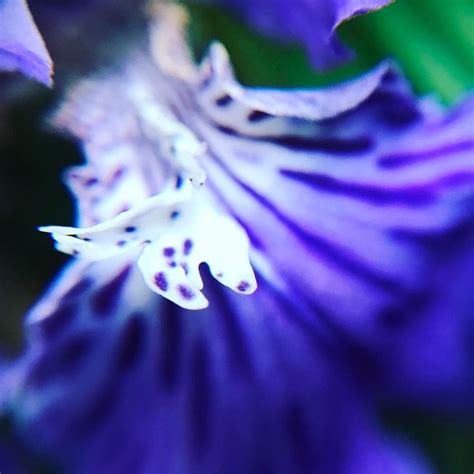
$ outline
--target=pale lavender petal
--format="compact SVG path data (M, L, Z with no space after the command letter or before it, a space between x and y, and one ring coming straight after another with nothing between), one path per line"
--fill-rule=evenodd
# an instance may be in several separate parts
M207 95L212 82L218 82L222 95L216 98L216 104L221 106L222 110L227 110L226 105L237 102L243 105L249 110L259 112L260 116L254 115L249 121L258 122L265 118L264 113L268 115L299 118L309 120L322 120L330 118L352 109L368 98L377 88L390 67L389 63L383 63L365 75L347 82L323 89L292 89L290 94L288 90L282 89L254 88L244 88L237 83L225 48L220 43L214 43L201 67L203 96Z
M277 39L302 42L307 49L314 66L320 69L332 67L351 57L351 53L342 45L336 35L336 29L341 23L354 17L383 7L392 0L312 0L214 0L214 2L230 8L240 14L251 24L260 31Z
M15 71L20 71L24 74L33 78L49 86L52 84L52 62L44 43L33 21L25 0L0 0L0 70Z

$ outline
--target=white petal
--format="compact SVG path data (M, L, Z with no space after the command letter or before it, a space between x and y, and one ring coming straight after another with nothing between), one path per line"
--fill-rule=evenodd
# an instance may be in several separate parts
M248 258L249 244L245 231L231 218L216 211L215 207L205 193L195 189L187 179L178 190L169 190L161 194L147 199L130 210L100 224L87 228L61 227L54 226L39 228L45 232L51 232L58 250L91 260L99 260L118 255L141 245L145 247L138 261L138 265L148 286L155 292L188 309L204 309L209 303L200 290L204 287L198 266L205 262L209 265L212 275L222 283L237 292L244 294L253 293L257 287L255 276Z
M163 252L163 248L172 248L163 246L165 242L161 241L146 247L138 261L138 265L144 277L147 286L153 291L169 299L183 308L194 310L202 309L208 307L208 301L197 286L191 280L186 274L185 269L176 262L166 257ZM176 266L171 266L172 262Z
M210 207L202 207L199 219L200 224L195 234L197 258L203 262L208 263L212 275L222 283L237 292L245 294L250 294L254 292L257 286L255 276L248 257L249 247L248 237L243 229L232 219L225 215L220 215Z
M179 217L183 203L190 199L193 187L185 181L179 190L169 190L145 200L140 204L127 211L123 212L110 220L88 228L80 228L55 226L41 227L40 231L51 233L56 241L58 250L71 254L83 257L90 260L100 260L112 256L121 254L144 243L149 243L174 226L174 222Z

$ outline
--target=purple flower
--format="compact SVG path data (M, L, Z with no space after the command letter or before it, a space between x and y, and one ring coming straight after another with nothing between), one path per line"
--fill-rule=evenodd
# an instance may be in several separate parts
M20 71L24 74L33 78L49 86L52 84L52 62L44 43L33 21L25 0L0 0L0 70L15 71Z
M349 58L351 54L340 42L335 33L338 26L352 17L378 9L388 4L392 0L230 0L214 0L214 2L230 8L237 12L261 32L279 39L302 42L307 49L313 64L316 68L321 69L332 67Z
M79 227L42 229L52 232L59 249L77 256L26 320L28 348L20 365L25 370L10 399L16 425L27 445L43 455L52 457L69 472L252 473L330 473L428 472L418 457L398 442L383 436L375 422L370 401L430 403L446 406L471 403L472 321L468 283L472 275L474 173L471 98L447 115L432 99L418 101L396 69L385 63L358 80L320 91L247 90L235 81L224 47L215 43L199 69L192 62L182 36L183 11L173 7L160 9L152 29L151 55L139 50L112 72L85 80L74 87L53 121L81 141L87 163L68 172L68 182L78 201Z
M30 347L24 361L28 370L13 403L19 435L35 456L43 456L66 472L159 473L230 474L271 472L275 474L326 473L365 473L422 474L432 472L417 452L405 440L383 434L378 427L366 393L347 371L347 367L314 331L294 324L283 296L262 289L251 298L242 298L208 281L205 288L212 288L212 307L194 314L156 296L141 284L141 274L122 257L99 264L76 263L66 270L57 285L32 315L33 320L28 329Z

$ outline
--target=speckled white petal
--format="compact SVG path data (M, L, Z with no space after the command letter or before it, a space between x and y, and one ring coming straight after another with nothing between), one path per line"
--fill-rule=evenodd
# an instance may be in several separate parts
M234 220L225 215L221 215L213 211L211 207L203 207L200 216L200 225L197 229L196 236L196 252L202 261L207 263L213 276L226 286L239 293L250 294L256 290L257 285L254 273L248 257L249 251L249 241L246 233Z
M121 213L112 219L91 227L81 228L54 226L40 227L40 231L51 233L57 244L58 250L70 254L83 257L89 260L99 260L123 253L144 243L149 243L174 226L175 221L179 220L183 204L190 199L193 189L189 182L184 182L179 190L169 190L145 200L140 204L127 211Z
M257 287L254 273L249 261L249 243L245 231L229 217L216 211L213 204L203 192L196 190L187 179L179 189L170 189L162 194L147 199L141 204L103 223L87 228L61 227L57 226L43 227L39 230L51 233L56 242L56 248L60 251L94 261L116 256L139 246L145 246L138 263L147 284L153 291L188 309L204 309L209 303L200 291L203 287L199 269L200 263L207 263L213 276L223 284L242 294L252 294Z
M257 288L255 276L248 257L249 245L247 235L237 223L227 216L218 213L200 193L196 192L194 198L183 207L182 216L170 230L145 248L138 263L147 284L152 290L187 309L201 309L207 306L207 301L200 291L203 287L199 266L203 263L207 263L213 276L223 284L241 294L252 294Z
M147 246L138 261L138 265L143 275L146 284L153 291L186 309L194 310L205 309L208 305L208 301L201 292L199 286L195 284L189 276L187 264L181 260L179 264L176 260L177 254L167 258L166 249L172 249L172 240L177 240L177 236L168 236L164 240Z

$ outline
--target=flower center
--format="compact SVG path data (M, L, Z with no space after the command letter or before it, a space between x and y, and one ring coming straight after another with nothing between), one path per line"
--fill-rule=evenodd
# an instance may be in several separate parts
M197 160L207 149L189 129L179 122L153 99L149 90L133 86L130 92L138 107L140 117L145 133L150 133L159 144L161 157L170 161L176 177L176 182L166 188L159 194L145 199L137 205L102 223L86 228L50 226L40 228L41 231L51 233L60 251L93 261L109 258L141 247L138 265L149 288L155 292L188 309L201 309L207 307L208 302L202 292L203 284L199 269L200 263L207 263L213 276L223 284L242 294L252 294L256 288L256 280L248 257L249 243L245 231L231 218L217 209L206 192L201 189L207 176Z

